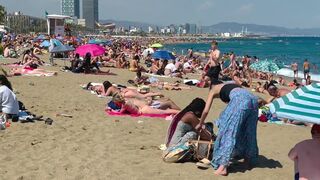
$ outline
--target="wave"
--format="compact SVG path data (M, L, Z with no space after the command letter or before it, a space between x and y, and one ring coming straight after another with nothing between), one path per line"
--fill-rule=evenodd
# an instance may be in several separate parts
M280 75L288 77L294 77L294 74L292 69L287 68L283 68L276 72L277 75ZM315 81L320 81L320 74L312 73L310 73L311 79ZM298 71L298 77L300 78L304 78L304 75L302 71Z

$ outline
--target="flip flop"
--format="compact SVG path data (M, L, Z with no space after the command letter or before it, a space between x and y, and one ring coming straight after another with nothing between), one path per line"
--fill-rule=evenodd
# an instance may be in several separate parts
M209 169L211 166L212 168L211 163L208 159L205 158L196 163L196 166L201 169Z
M47 118L45 121L45 124L50 125L52 125L53 121L51 118Z

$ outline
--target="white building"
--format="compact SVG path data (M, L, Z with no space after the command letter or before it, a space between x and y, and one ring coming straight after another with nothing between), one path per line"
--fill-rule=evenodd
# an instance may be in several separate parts
M86 25L86 20L84 19L78 19L77 22L78 25L85 27Z
M148 28L148 33L150 33L154 32L154 30L150 25Z

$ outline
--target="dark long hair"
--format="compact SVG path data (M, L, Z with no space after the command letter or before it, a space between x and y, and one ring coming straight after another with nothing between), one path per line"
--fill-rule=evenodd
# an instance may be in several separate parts
M200 118L205 107L205 103L206 104L204 100L200 98L194 98L191 103L187 106L175 116L170 125L168 130L166 142L166 145L169 146L171 140L178 124L182 117L188 112L192 112L199 118Z
M3 85L7 86L12 92L12 86L10 82L9 81L6 76L2 75L0 75L0 84Z
M103 84L104 90L105 92L113 85L108 81L104 81Z

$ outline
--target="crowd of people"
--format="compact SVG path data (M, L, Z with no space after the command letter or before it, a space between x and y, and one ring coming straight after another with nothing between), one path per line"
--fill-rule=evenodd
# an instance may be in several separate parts
M305 83L299 84L296 79L288 85L284 78L280 76L276 80L272 74L253 70L249 67L253 63L260 60L256 57L247 56L237 57L234 52L223 54L219 50L217 41L212 41L209 56L207 61L189 49L187 55L179 55L174 59L161 59L153 58L151 53L143 53L147 46L156 40L152 39L131 39L120 38L111 40L112 43L102 44L105 49L105 53L94 57L89 52L83 57L74 52L65 53L61 56L67 56L72 64L62 69L76 73L100 73L102 66L126 69L137 74L136 78L132 83L138 85L144 84L153 87L165 86L171 89L188 89L188 87L174 83L153 82L147 77L142 76L141 72L157 75L182 78L190 73L201 74L198 84L191 84L203 88L210 88L206 102L200 98L194 99L188 106L181 110L171 99L165 97L161 92L142 91L124 86L115 86L107 80L100 85L89 83L85 88L103 96L112 96L112 100L107 104L110 109L121 113L138 114L170 114L174 115L171 125L173 130L168 134L166 154L166 158L179 147L200 136L200 140L215 140L212 155L209 161L200 161L204 164L214 167L216 175L227 175L230 161L236 159L244 159L247 164L254 166L257 162L259 153L257 139L257 133L258 111L260 104L259 98L248 90L248 87L259 93L269 94L272 98L262 101L268 103L291 92L289 88L283 87L289 85L295 88L311 84L311 78L309 74L310 66L306 60L304 64ZM40 41L34 36L29 36L6 34L2 40L3 57L20 58L17 64L22 65L22 69L36 69L46 63L36 55L48 52L46 48L40 46ZM0 75L0 107L4 117L6 119L18 114L19 109L17 99L6 76ZM298 144L288 155L298 164L298 171L302 177L315 177L320 174L306 168L302 165L311 161L309 156L305 154L304 146L319 149L319 143L314 140ZM210 124L205 123L214 99L220 99L227 104L226 108L222 111L218 119L214 124L219 128L216 137ZM89 39L85 38L78 40L74 38L64 39L66 44L76 47L88 43ZM315 124L312 133L316 140L320 132ZM178 157L179 161L191 160L189 152L188 156ZM296 63L291 66L296 74L298 69ZM47 36L43 39L55 38ZM313 157L320 153L314 152ZM158 48L153 48L154 52ZM319 167L319 163L314 165Z

